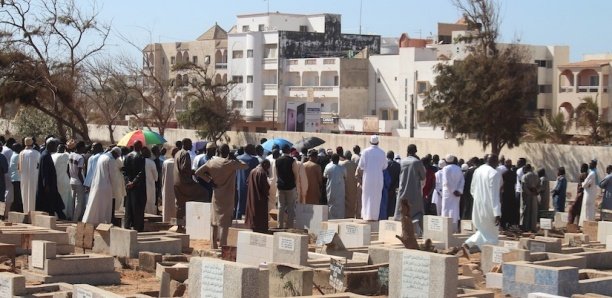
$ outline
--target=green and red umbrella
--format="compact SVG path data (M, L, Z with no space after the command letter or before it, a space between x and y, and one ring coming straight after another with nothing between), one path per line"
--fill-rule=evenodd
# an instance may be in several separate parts
M167 142L164 137L157 133L149 130L135 130L124 135L118 143L118 146L124 146L128 147L133 146L134 142L138 141L142 142L144 146L146 146L158 144L162 144Z

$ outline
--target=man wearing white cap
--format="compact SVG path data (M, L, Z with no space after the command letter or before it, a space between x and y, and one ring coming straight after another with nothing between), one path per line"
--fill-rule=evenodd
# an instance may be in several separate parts
M443 173L442 169L446 166L446 162L444 160L440 160L437 165L440 170L436 171L435 174L435 184L434 191L432 195L432 203L435 204L437 215L439 216L441 215L442 197L442 192L443 190L442 185L443 177Z
M442 169L443 173L442 182L442 201L441 216L453 218L452 219L456 229L460 216L460 200L464 187L464 177L460 167L457 164L457 158L452 155L447 155L445 159L447 164L447 166Z
M40 157L40 153L36 150L33 149L33 138L25 138L24 141L25 148L19 155L18 169L20 174L21 186L21 191L23 206L23 212L27 214L28 213L35 210L36 194L38 183L38 176Z
M356 176L362 176L362 198L361 196L362 206L361 215L363 220L378 220L382 196L383 182L383 172L387 167L387 161L385 152L378 147L379 139L377 135L373 135L370 139L371 146L364 150L359 161Z

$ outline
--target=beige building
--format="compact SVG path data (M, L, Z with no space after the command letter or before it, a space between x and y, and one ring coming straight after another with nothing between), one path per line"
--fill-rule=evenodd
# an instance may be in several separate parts
M208 77L212 78L215 83L227 82L227 32L216 24L193 41L166 43L156 43L147 45L143 50L143 67L151 71L156 78L162 81L173 80L174 85L180 87L177 92L169 95L169 99L175 102L177 112L185 110L188 104L184 98L187 88L182 86L187 86L190 80L197 80L196 76L184 70L178 71L173 71L172 68L177 64L185 62L191 62L205 69ZM145 82L145 84L151 84L151 82Z

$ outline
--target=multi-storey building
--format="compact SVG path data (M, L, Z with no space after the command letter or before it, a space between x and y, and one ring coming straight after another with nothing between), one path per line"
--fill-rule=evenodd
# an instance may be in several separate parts
M403 34L399 41L399 53L392 55L374 55L370 57L370 82L369 86L370 98L369 107L372 115L376 115L381 120L399 121L398 128L392 133L403 136L422 138L437 138L454 137L445 133L444 127L432 127L424 118L424 112L423 101L428 90L434 84L435 76L434 67L439 63L452 63L457 60L463 60L469 53L468 45L458 40L461 35L472 34L463 23L451 24L439 23L438 28L438 37L429 39L411 39ZM529 107L533 114L549 112L553 112L556 100L556 90L558 86L556 68L560 65L567 64L569 60L569 48L565 46L545 46L525 45L521 44L537 71L537 83L539 87L539 94L532 102ZM500 44L504 48L510 44Z
M184 93L187 89L188 82L197 78L192 74L185 70L174 70L173 67L178 64L188 62L194 63L206 70L206 75L218 83L227 82L227 32L216 24L201 35L194 41L165 43L155 43L147 45L143 50L143 67L147 70L159 80L164 81L172 80L174 85L178 87L177 92L168 95L168 100L173 100L176 104L176 111L179 112L187 108L188 103L184 98Z
M380 53L380 36L372 35L341 34L341 15L328 14L304 15L277 13L238 15L236 28L228 33L228 78L237 84L233 90L233 106L240 110L245 120L243 126L245 130L286 129L286 110L289 103L302 102L319 103L324 122L333 122L340 117L354 117L366 113L365 105L367 101L367 59L353 58L358 52Z

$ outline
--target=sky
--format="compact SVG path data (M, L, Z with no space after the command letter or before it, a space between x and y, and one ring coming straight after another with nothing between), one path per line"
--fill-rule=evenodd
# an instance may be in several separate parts
M139 54L135 48L126 44L121 36L142 47L151 42L192 41L216 23L228 31L235 23L237 14L256 13L275 12L306 14L317 13L334 13L342 15L342 33L358 33L361 9L361 27L363 33L380 35L384 37L399 37L403 32L414 38L436 35L437 22L454 22L462 16L450 0L344 0L216 0L98 0L99 20L111 24L113 32L107 50L112 53L124 52L132 55ZM500 9L502 41L507 42L520 39L521 43L540 45L570 45L570 61L580 61L584 54L612 52L612 38L609 15L612 10L612 1L608 0L499 0ZM78 5L91 8L91 0L77 0Z

